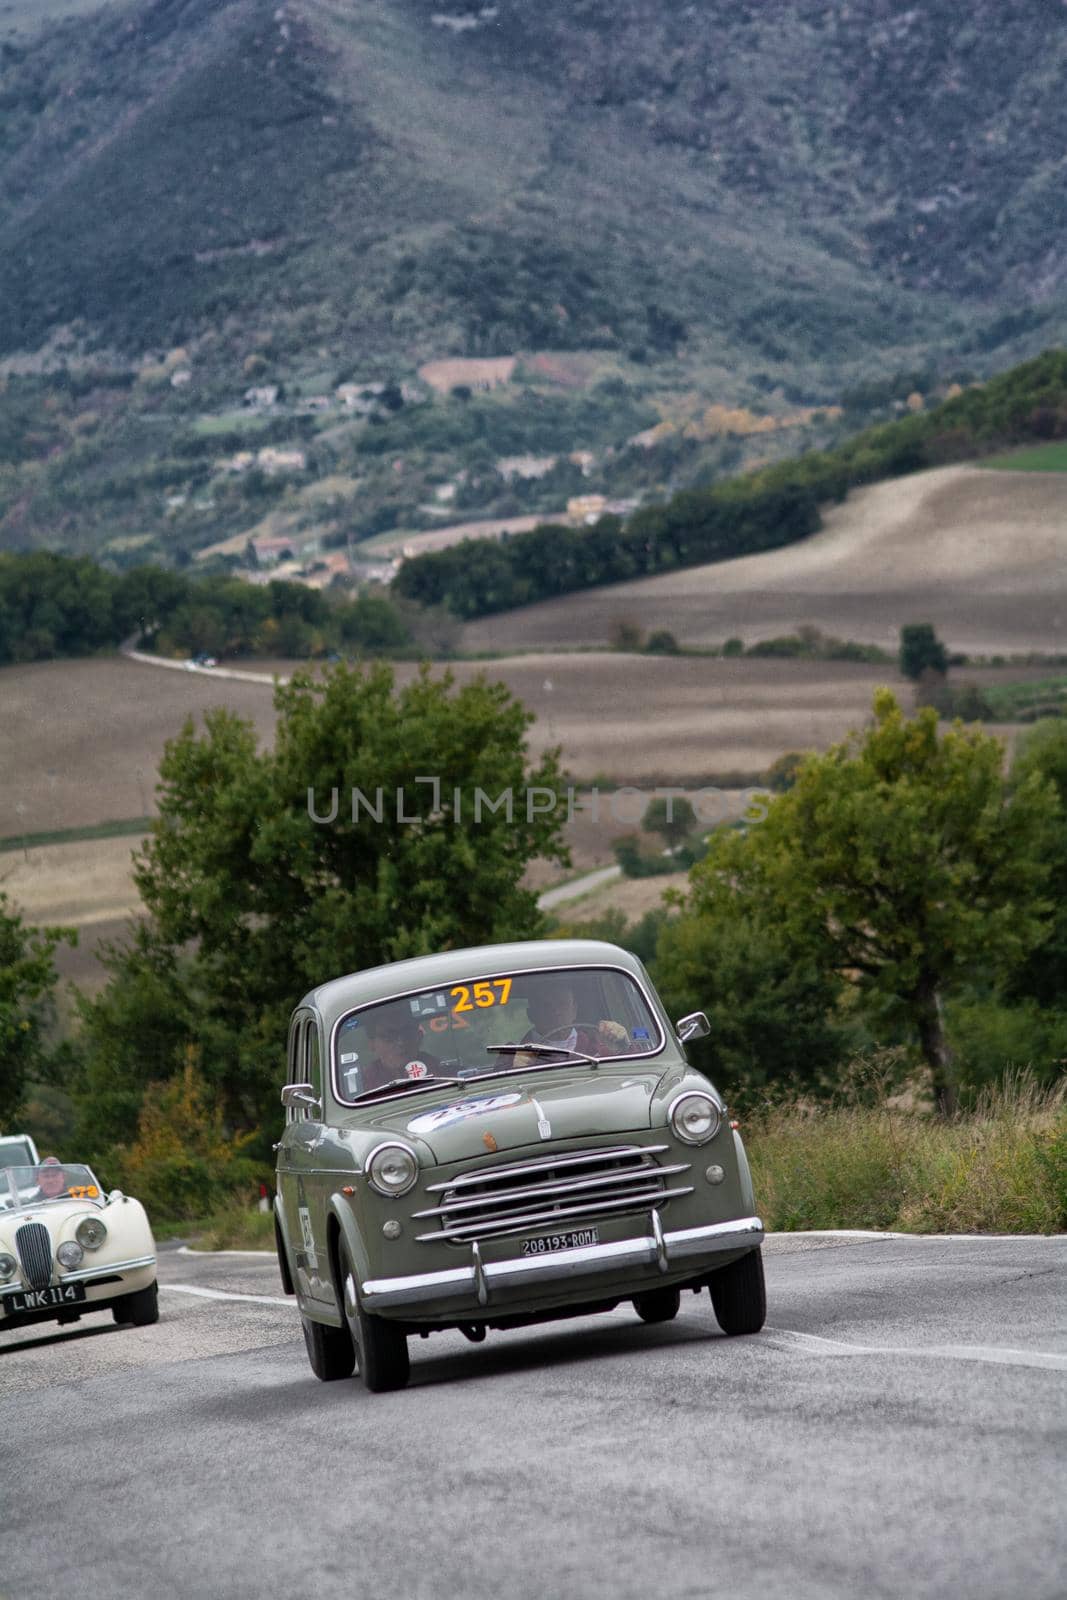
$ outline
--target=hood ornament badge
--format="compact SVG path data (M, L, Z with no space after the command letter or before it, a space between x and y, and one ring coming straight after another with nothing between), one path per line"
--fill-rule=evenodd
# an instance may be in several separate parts
M552 1129L550 1121L542 1106L536 1098L531 1095L531 1102L537 1114L538 1120L537 1124L539 1136L543 1140L547 1140L552 1137Z

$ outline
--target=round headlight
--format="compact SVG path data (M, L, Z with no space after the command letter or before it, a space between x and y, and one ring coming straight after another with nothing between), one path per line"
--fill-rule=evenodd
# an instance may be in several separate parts
M683 1094L673 1103L669 1112L669 1121L674 1134L680 1141L692 1145L701 1145L711 1140L718 1130L721 1120L721 1111L718 1105L710 1096L697 1092Z
M416 1183L418 1172L418 1162L413 1152L406 1146L398 1144L387 1144L379 1147L372 1154L367 1164L367 1176L371 1186L381 1194L392 1197L398 1197L409 1191Z
M95 1250L100 1248L107 1238L107 1228L103 1221L95 1216L89 1216L84 1218L79 1222L75 1231L77 1240L84 1249Z
M60 1265L68 1269L76 1268L82 1262L84 1253L81 1245L71 1240L60 1244L56 1251L56 1258Z
M14 1257L6 1253L0 1254L0 1281L6 1281L13 1277L17 1269L17 1263Z

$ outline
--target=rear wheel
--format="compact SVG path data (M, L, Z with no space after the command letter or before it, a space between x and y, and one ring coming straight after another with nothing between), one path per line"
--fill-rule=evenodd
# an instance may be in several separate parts
M680 1308L681 1292L676 1286L648 1291L635 1297L633 1301L634 1308L641 1320L647 1324L652 1324L670 1321L677 1315Z
M324 1382L340 1380L351 1376L355 1363L355 1353L347 1327L336 1328L302 1317L303 1334L309 1361L315 1376Z
M360 1304L354 1271L346 1252L341 1253L341 1282L343 1309L355 1354L355 1363L365 1387L372 1392L382 1392L403 1388L409 1380L410 1366L406 1336L384 1319L367 1313Z
M756 1249L715 1272L710 1278L709 1289L716 1318L724 1333L731 1335L753 1334L763 1328L766 1312L765 1287L761 1251Z
M145 1326L157 1323L159 1319L157 1283L153 1282L148 1287L125 1296L114 1303L112 1309L114 1321L119 1324L131 1324L135 1326Z

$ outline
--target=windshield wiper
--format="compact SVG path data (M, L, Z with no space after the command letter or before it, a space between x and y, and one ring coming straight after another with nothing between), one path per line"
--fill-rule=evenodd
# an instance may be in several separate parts
M357 1103L382 1093L395 1091L399 1089L411 1090L442 1085L455 1085L462 1081L458 1078L429 1075L416 1079L406 1077L396 1079L357 1094L351 1103Z
M483 1047L488 1052L505 1052L516 1054L523 1052L561 1056L597 1067L602 1059L584 1052L575 1051L561 1045L536 1042L519 1044L488 1044Z

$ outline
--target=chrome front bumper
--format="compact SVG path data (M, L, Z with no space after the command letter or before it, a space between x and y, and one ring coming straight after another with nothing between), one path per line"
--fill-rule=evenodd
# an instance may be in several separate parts
M72 1283L83 1283L87 1289L94 1286L94 1280L107 1279L117 1274L124 1274L136 1270L156 1266L156 1255L147 1255L140 1257L57 1273L53 1271L48 1287L59 1287ZM6 1296L27 1291L27 1286L19 1280L13 1280L0 1287L0 1310ZM116 1296L122 1292L121 1285L114 1285ZM82 1303L91 1306L91 1302Z
M464 1266L399 1278L370 1279L361 1285L361 1301L366 1311L413 1309L430 1302L457 1301L468 1308L473 1298L481 1308L490 1305L495 1290L514 1291L546 1283L567 1287L582 1279L592 1280L632 1269L657 1268L662 1274L700 1268L700 1260L722 1252L752 1249L762 1244L765 1228L757 1216L712 1225L664 1232L657 1211L649 1213L650 1234L644 1236L539 1255L484 1262L477 1242L471 1244L472 1260ZM649 1284L633 1286L635 1293Z

